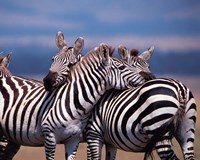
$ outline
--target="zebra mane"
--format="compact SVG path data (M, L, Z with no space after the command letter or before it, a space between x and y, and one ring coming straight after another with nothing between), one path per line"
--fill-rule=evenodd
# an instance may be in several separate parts
M130 56L134 57L137 56L138 56L139 52L139 50L135 48L132 48L130 51Z
M88 59L94 59L94 60L99 62L97 63L102 63L102 62L105 58L106 54L105 56L104 53L100 49L100 47L96 47L95 49L91 50L84 56L83 56L81 61L88 61ZM106 45L105 45L109 51L109 56L111 56L114 51L113 49L112 51L112 48ZM75 64L75 66L80 64L82 63L78 62Z
M106 48L103 47L103 50L108 50L105 52L109 52L109 55L108 55L101 50L100 47L96 47L95 49L89 51L85 56L81 57L81 60L77 62L77 63L72 66L71 66L69 74L67 77L67 81L71 81L71 75L76 69L81 68L85 65L90 65L92 63L96 63L96 65L98 65L104 63L106 66L107 60L107 58L105 57L109 56L110 58L110 52L112 51L111 48L108 47L110 46L104 45ZM112 58L114 58L113 56Z

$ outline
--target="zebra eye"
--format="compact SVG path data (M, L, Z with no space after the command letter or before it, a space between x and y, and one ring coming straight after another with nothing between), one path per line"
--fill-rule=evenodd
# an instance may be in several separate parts
M124 64L123 66L121 66L117 69L121 70L124 70L125 68Z
M68 66L70 68L75 64L69 63Z

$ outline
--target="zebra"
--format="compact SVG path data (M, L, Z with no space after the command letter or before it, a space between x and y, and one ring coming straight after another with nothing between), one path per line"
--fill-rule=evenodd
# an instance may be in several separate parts
M95 106L90 118L89 119L85 129L85 135L88 146L87 145L88 155L88 159L101 159L101 148L104 143L106 146L106 159L108 160L115 159L117 149L132 152L145 152L144 159L147 159L153 149L155 149L161 159L165 160L174 159L172 160L178 159L173 150L171 142L172 137L176 138L181 147L183 154L185 160L194 160L194 142L195 136L196 110L196 103L191 91L181 82L173 79L160 78L148 81L135 89L128 89L123 91L117 90L113 90L109 91L103 96L101 98Z
M102 44L97 48L89 52L81 61L75 64L70 71L65 84L50 92L45 92L44 86L37 83L32 86L30 81L23 78L13 76L11 77L4 77L0 82L0 100L2 105L0 113L0 122L1 128L4 133L9 139L9 141L19 146L21 145L32 146L40 146L45 145L46 159L50 160L54 159L55 147L57 143L65 144L66 150L66 159L73 159L79 142L79 135L86 122L90 112L94 105L107 89L114 88L119 89L132 87L133 85L137 85L134 81L137 76L141 77L140 72L141 68L134 67L125 62L109 56L109 50L107 46ZM46 85L47 78L46 78L43 84ZM26 93L28 88L30 92ZM24 107L20 107L23 103ZM64 61L58 61L61 63ZM33 96L31 94L33 90Z
M1 83L0 92L1 96L2 96L8 95L3 91L4 87L3 86L8 84L9 85L10 85L12 81L12 85L16 84L16 88L11 88L14 90L20 89L18 90L21 92L18 96L17 93L12 93L11 95L16 96L16 100L18 100L17 105L22 109L30 105L30 108L36 106L37 108L39 101L40 103L40 99L44 99L45 94L45 90L42 81L35 80L33 79L29 79L17 76L12 76L11 72L6 68L8 67L11 57L11 53L6 56L0 56L0 72L1 70L0 83ZM84 44L84 39L81 37L77 38L77 39L74 43L74 47L68 47L64 39L64 34L60 31L59 31L56 36L56 44L59 50L59 52L52 58L58 60L58 55L62 55L62 62L65 63L64 68L62 66L58 69L63 72L57 72L58 77L55 81L56 85L53 87L59 87L63 82L66 77L70 67L74 64L79 61L82 55L81 52L83 48ZM7 139L3 133L4 132L0 132L0 143L3 143L4 145L0 151L0 160L9 160L13 158L14 156L18 151L20 147L20 145L16 144L11 141L8 141ZM3 97L1 97L0 101L7 99ZM22 98L23 98L25 103L20 103ZM5 104L3 101L2 103L0 103L4 105L5 108ZM6 80L10 80L10 82L5 82ZM7 142L9 143L7 145L5 149L5 146ZM9 77L8 76L13 78L6 78L4 77ZM38 102L34 100L34 99L38 100ZM0 123L0 127L1 129L1 125Z

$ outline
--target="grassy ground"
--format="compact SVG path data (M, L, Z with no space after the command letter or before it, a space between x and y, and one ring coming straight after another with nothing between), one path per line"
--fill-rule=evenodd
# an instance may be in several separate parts
M39 147L35 148L29 147L21 147L20 151L19 152L15 157L14 160L26 160L26 159L30 160L45 159L44 147ZM122 160L120 159L126 160L130 160L134 158L135 159L143 159L143 154L141 153L130 153L122 151L119 150L117 154L117 160ZM200 118L197 118L196 134L195 145L195 156L197 160L200 160L200 142ZM80 144L77 155L77 160L82 159L86 159L86 145L84 144ZM64 159L64 149L63 145L58 145L56 151L56 160ZM180 149L180 148L176 142L175 140L174 143L174 147L175 151L180 159L182 160L183 159L182 156ZM200 106L200 100L198 100L198 102L196 97L197 105L198 106ZM200 115L200 109L198 109L198 115L196 116ZM104 156L104 151L103 154ZM157 157L156 159L158 159Z

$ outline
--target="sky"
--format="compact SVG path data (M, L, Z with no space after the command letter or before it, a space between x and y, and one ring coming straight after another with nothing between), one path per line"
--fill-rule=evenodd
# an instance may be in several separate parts
M85 41L85 46L92 49L102 43L106 43L115 47L117 47L121 44L129 48L135 47L140 49L147 48L152 45L161 52L180 52L200 51L200 0L169 0L165 1L157 0L103 0L99 1L89 0L36 0L32 1L26 0L0 0L0 50L11 50L15 46L27 48L30 46L34 46L46 48L55 48L55 36L58 31L62 31L68 44L72 46L77 37L83 37Z

